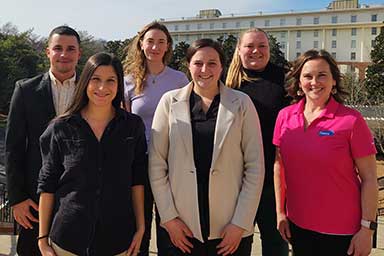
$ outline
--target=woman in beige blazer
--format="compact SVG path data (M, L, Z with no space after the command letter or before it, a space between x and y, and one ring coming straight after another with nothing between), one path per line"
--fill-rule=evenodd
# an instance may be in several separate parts
M224 55L219 44L209 39L199 39L193 43L186 53L192 80L187 86L164 94L158 105L153 119L149 157L149 175L152 189L161 220L174 246L168 250L167 255L239 255L243 256L250 255L253 231L253 222L259 202L264 176L264 163L262 141L258 115L250 98L245 94L226 87L219 81L224 61Z

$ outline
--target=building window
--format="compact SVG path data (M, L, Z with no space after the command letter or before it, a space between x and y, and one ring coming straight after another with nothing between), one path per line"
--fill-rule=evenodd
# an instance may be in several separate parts
M179 40L179 36L178 35L174 35L173 37L175 41L178 41Z
M296 41L296 49L301 49L301 41Z
M299 38L301 37L301 31L297 31L296 33L296 37Z
M331 20L331 24L332 23L334 24L337 23L338 19L338 17L336 16L332 16Z
M286 20L284 19L280 19L280 26L284 26L286 24Z
M357 16L355 15L351 15L351 23L353 23L357 22Z
M319 24L319 17L314 17L313 20L313 24Z
M296 25L302 25L302 18L296 18Z
M210 29L214 29L214 23L210 23Z
M377 20L377 14L373 14L372 16L371 14L371 20L372 22L376 22Z
M313 48L318 49L319 47L319 41L314 41L313 46Z
M316 30L314 32L314 37L318 37L319 36L319 32L320 31Z
M356 40L351 40L351 48L356 48Z
M371 40L371 46L372 48L376 46L376 40Z
M236 22L236 28L239 28L240 26L240 22Z
M357 32L357 29L356 28L352 28L351 30L351 34L352 36L356 36Z
M332 29L332 36L337 36L337 29Z
M189 41L190 38L189 35L185 35L185 41Z
M264 25L266 27L270 26L270 20L265 20Z
M198 34L197 37L197 39L201 39L202 38L201 34Z
M253 21L250 22L250 27L255 27L255 22Z
M178 25L175 25L174 28L175 31L178 31Z
M332 40L331 44L331 48L337 48L337 41L336 40Z
M185 25L185 30L189 30L190 29L190 25L188 24Z
M371 30L371 34L373 35L377 35L377 28L376 27L372 27Z
M226 23L222 23L222 27L224 30L227 26L227 24Z
M336 56L336 52L332 52L331 55L336 61L337 54Z
M301 53L302 52L296 52L296 58L300 57Z
M356 53L355 52L351 52L351 57L350 55L351 59L352 60L356 60Z
M284 41L280 43L280 47L281 49L285 49L286 47L286 41L285 43Z
M286 37L286 33L285 32L281 32L280 35L281 38L285 38Z
M198 25L197 23L197 28L198 30L202 29L202 24L200 22Z

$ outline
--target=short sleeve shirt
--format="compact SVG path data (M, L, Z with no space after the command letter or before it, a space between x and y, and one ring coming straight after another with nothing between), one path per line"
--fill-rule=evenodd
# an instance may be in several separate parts
M317 119L316 119L304 130L304 117L303 112L305 103L305 99L280 111L275 126L273 143L280 148L286 184L287 214L289 219L300 227L322 233L335 234L353 234L360 229L361 209L360 181L358 175L358 171L354 163L354 159L371 155L376 153L374 142L370 130L360 113L337 102L331 97L326 107Z

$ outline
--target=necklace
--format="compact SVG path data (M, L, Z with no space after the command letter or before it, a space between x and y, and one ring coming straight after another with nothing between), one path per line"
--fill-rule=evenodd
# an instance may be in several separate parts
M163 72L165 68L165 65L160 71L159 73L155 74L148 73L148 80L152 82L152 84L155 84L158 78Z

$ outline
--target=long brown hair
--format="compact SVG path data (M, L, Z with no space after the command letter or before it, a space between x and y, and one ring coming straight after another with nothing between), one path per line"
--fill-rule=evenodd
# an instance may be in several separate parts
M231 63L228 70L226 81L226 85L231 88L238 88L243 80L249 81L256 80L252 78L251 78L244 72L244 68L242 64L241 59L239 55L239 49L243 36L248 33L253 33L260 32L264 33L267 39L269 38L266 32L263 30L259 28L251 28L247 30L246 30L241 33L236 46Z
M342 103L347 98L349 94L346 88L343 87L342 82L343 78L335 60L327 51L323 50L318 51L313 49L307 51L298 57L295 61L291 70L288 74L287 79L286 89L289 95L293 98L292 102L294 103L297 102L305 96L303 95L298 95L297 92L299 91L300 75L303 67L305 63L311 60L320 59L325 60L328 64L333 78L336 82L335 89L336 87L336 93L332 95L337 102Z
M87 105L89 100L86 92L90 80L96 69L100 66L112 66L117 76L118 87L116 95L111 104L116 108L120 108L122 105L125 109L124 92L124 81L122 64L118 58L112 54L108 53L97 53L89 58L86 63L76 86L74 98L71 104L65 112L65 113L58 117L59 118L65 117L73 114L80 111Z
M146 33L151 30L154 29L160 30L166 34L167 40L168 48L164 55L163 59L163 63L166 65L171 59L172 55L172 47L173 41L171 36L166 26L156 21L154 21L143 28L128 46L126 59L124 61L124 70L126 75L132 75L134 82L135 94L141 94L144 89L144 82L147 70L146 58L142 49L141 48L141 44L143 40Z

